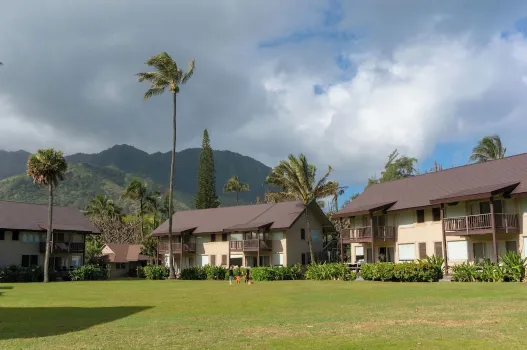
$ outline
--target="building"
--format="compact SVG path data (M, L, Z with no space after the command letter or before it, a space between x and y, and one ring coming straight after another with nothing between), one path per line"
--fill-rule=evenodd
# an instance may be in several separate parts
M32 266L33 265L44 265L45 246L48 223L48 206L28 203L23 203L8 201L0 201L0 267L12 265ZM85 239L87 234L98 234L99 232L78 209L67 207L53 206L53 229L51 245L51 267L58 271L72 268L83 265L85 250Z
M340 233L342 257L352 263L379 261L409 261L433 255L446 257L449 265L467 261L476 262L488 258L495 261L508 251L522 252L523 257L527 255L527 170L527 153L498 160L458 167L371 186L332 218L340 220L344 228Z
M298 263L306 264L310 256L306 238L306 223L303 206L298 200L271 204L246 205L176 212L173 217L173 242L174 262L177 267L182 253L183 259L183 267L212 265L221 266L235 265L252 267L257 266L290 266ZM308 212L314 252L321 252L324 247L324 232L334 232L333 225L314 200L308 207ZM168 220L154 231L152 235L161 237L159 250L167 263L168 253Z
M120 277L128 275L136 275L137 267L146 265L149 260L149 257L141 254L142 245L138 244L110 244L105 244L102 250L102 260L107 263L110 271L109 276L112 277Z

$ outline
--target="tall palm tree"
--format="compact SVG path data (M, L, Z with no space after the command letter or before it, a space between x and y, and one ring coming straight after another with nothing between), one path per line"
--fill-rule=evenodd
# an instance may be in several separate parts
M33 178L34 182L43 185L48 186L49 197L48 210L48 225L47 229L44 268L44 282L49 282L49 272L50 246L53 227L52 228L53 216L53 189L61 181L65 179L67 168L67 163L62 152L51 148L48 149L39 149L36 154L29 157L27 164L27 175Z
M477 163L486 162L486 161L500 159L505 157L506 149L503 145L499 136L497 135L493 135L484 137L483 137L473 149L469 161Z
M92 198L88 203L84 214L88 216L122 216L122 209L116 204L115 204L113 200L102 194L98 194L98 195Z
M153 215L153 228L154 230L157 226L157 218L159 210L159 200L161 199L161 195L159 191L153 191L149 193L148 193L145 199L145 212L149 212L148 213Z
M144 93L144 99L147 100L154 96L163 94L168 87L172 95L173 104L172 137L172 152L170 173L169 196L169 204L170 212L172 212L173 204L174 175L176 142L176 109L177 95L180 90L180 85L184 84L192 77L196 63L193 59L189 63L187 72L184 72L178 67L176 62L166 52L150 57L146 62L147 65L154 67L157 71L149 72L143 72L137 74L139 82L147 81L151 83L150 88ZM172 215L170 215L168 228L169 238L169 279L176 279L173 262L172 239Z
M238 176L232 176L227 182L224 186L224 192L235 192L236 194L236 202L238 205L239 201L239 193L242 192L247 192L250 190L249 185L244 183L240 182Z
M328 181L328 178L332 171L330 165L324 176L317 181L316 178L316 167L308 162L304 155L300 154L298 158L291 154L287 160L280 161L278 165L272 169L266 180L266 183L281 189L280 191L270 190L266 193L266 197L270 200L276 202L286 200L299 200L304 206L304 211L306 224L307 240L312 263L315 261L312 245L311 231L309 222L308 207L310 203L334 195L340 185L335 181Z
M338 198L340 196L344 194L346 189L349 187L347 186L339 186L336 190L333 196L333 201L335 213L339 211Z
M139 215L141 219L141 236L144 237L144 212L146 200L148 194L148 190L147 185L142 183L138 180L134 179L125 189L123 193L122 198L131 200L139 202Z

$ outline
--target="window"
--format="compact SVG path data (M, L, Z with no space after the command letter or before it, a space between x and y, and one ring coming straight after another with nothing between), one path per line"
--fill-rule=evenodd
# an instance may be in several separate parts
M432 208L432 211L433 221L440 221L441 219L441 209L439 208Z
M443 257L442 242L434 242L434 255L437 257Z
M0 229L0 240L5 240L5 231L1 231Z
M56 237L55 238L56 242L65 242L65 237L64 233L56 233Z
M484 261L488 256L485 245L485 243L479 242L477 243L473 243L473 249L474 261L479 263L480 262Z
M126 267L126 263L116 263L116 269L125 269ZM73 265L73 258L72 260L72 267Z
M310 263L311 265L312 260L311 262L311 256L309 252L307 253L306 254L306 258L308 266Z
M378 250L379 254L378 255L378 261L383 262L394 262L393 256L394 257L393 251L394 253L394 248L392 247L380 247Z
M416 211L417 217L417 223L424 223L425 221L425 217L424 210L418 210Z
M305 240L305 229L301 229L301 240Z
M18 241L19 239L19 232L17 231L12 231L12 240L14 241Z
M197 236L196 239L196 243L201 244L210 242L211 237Z
M283 238L283 232L274 232L271 234L272 240L282 240Z
M82 265L82 263L81 256L77 255L73 255L71 258L71 266L76 267L78 267Z
M210 242L216 242L216 234L211 234L210 238Z
M426 243L423 242L418 244L419 254L419 260L426 259L427 255L426 248Z
M242 241L243 239L243 234L241 233L235 233L237 234L232 234L230 235L231 241Z
M215 266L216 266L216 255L211 255L210 258L210 265Z
M22 255L22 260L21 264L23 267L36 266L38 265L38 255Z
M468 255L467 242L465 241L452 241L447 243L448 259L451 260L466 260L468 259Z
M505 243L506 247L506 251L509 252L517 252L517 242L515 241L506 241Z
M228 240L228 236L227 233L223 233L222 236L222 241L224 242Z
M307 254L303 253L301 255L301 263L302 265L306 265L306 255Z
M408 260L412 261L415 260L415 246L414 242L409 244L400 244L398 245L399 251L399 260L402 261Z
M273 253L272 257L273 261L273 266L283 266L283 253Z
M22 235L22 242L27 243L39 243L40 241L40 234L36 233L27 232L23 232Z
M319 231L315 229L312 229L311 232L311 236L312 242L314 242L318 241L319 237Z
M229 264L227 262L227 255L222 255L221 258L221 265L227 266L225 265Z
M260 256L260 266L269 266L270 264L270 257L268 256Z
M360 246L356 246L358 247L355 247L355 261L356 263L360 262L364 262L364 247Z

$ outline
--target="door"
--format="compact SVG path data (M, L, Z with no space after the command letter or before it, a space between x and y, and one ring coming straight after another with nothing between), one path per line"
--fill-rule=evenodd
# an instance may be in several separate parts
M503 227L503 215L501 215L503 212L503 202L500 200L494 201L494 202L495 224L497 228L499 228Z
M199 265L204 266L205 266L209 264L209 256L207 255L202 255L200 256L201 260L201 264Z
M482 262L485 258L485 243L478 242L480 243L473 243L473 247L474 261L477 263Z
M394 248L392 247L379 247L378 250L378 260L381 262L394 262Z

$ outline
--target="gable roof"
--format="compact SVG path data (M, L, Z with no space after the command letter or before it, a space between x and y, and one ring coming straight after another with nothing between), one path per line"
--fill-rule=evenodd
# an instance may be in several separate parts
M497 160L457 167L431 173L409 177L404 179L376 184L369 187L349 204L332 217L337 218L364 214L363 208L375 208L387 203L394 203L383 210L395 211L428 207L442 203L447 203L462 200L486 198L499 193L509 193L513 196L522 196L527 195L527 154L521 154Z
M296 221L303 212L304 208L302 204L298 201L289 201L285 202L247 205L175 212L173 219L173 234L179 234L192 228L192 233L196 234L200 234L204 233L209 234L222 232L249 231L263 227L273 230L278 229L287 229ZM317 204L313 201L310 205L310 209L319 219L326 226L333 227L330 221ZM154 236L168 235L168 219L153 232Z
M0 201L0 229L38 231L46 231L48 226L48 205L42 205L38 204L9 201ZM59 231L69 231L90 234L97 234L101 232L92 224L89 221L80 210L71 207L53 206L53 229Z
M105 256L109 262L121 263L128 262L144 261L149 260L149 257L141 254L141 250L144 245L136 244L116 244L110 243L105 246L110 249L113 253L103 254L104 258Z

